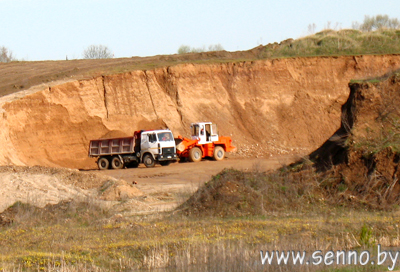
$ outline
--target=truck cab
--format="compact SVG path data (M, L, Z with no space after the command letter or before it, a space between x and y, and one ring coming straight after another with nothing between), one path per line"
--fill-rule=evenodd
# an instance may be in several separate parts
M194 140L198 140L198 144L205 144L219 141L219 139L217 125L210 122L201 122L199 123L192 123L190 129L191 127L191 139Z
M172 161L177 160L176 149L174 138L170 130L150 130L148 131L140 131L135 133L136 144L135 145L137 148L140 147L140 149L137 149L140 160L144 163L146 167L153 167L156 161L162 165L168 165Z

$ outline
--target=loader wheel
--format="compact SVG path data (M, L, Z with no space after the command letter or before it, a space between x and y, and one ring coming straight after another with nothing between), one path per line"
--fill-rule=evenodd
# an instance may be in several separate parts
M193 162L197 162L201 161L202 157L202 153L201 149L197 147L193 147L189 152L189 161Z
M146 167L150 168L155 166L155 161L153 157L151 156L153 155L147 154L146 154L143 159L143 162Z
M158 163L162 166L167 166L172 162L170 161L161 161Z
M98 161L98 166L100 170L105 170L109 168L109 164L110 164L107 158L102 157L102 159L101 157Z
M112 158L111 163L111 167L114 169L122 169L124 165L123 162L121 162L120 158L116 156Z
M219 161L223 160L225 155L225 150L220 146L216 146L214 149L213 156L214 160Z

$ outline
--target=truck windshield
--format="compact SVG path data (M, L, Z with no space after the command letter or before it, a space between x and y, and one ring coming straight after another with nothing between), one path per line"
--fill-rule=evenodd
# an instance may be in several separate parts
M172 141L173 139L172 133L170 132L161 132L163 133L159 133L157 134L159 142L160 141Z

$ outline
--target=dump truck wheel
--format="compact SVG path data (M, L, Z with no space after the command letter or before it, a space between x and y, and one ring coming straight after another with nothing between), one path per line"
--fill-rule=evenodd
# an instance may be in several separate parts
M162 166L167 166L172 162L170 161L161 161L158 163Z
M189 161L193 162L197 162L201 161L202 157L202 153L201 149L197 147L193 147L189 152Z
M214 160L219 161L223 160L225 155L225 150L220 146L216 146L214 149L213 156Z
M153 155L147 154L146 154L143 159L143 162L146 167L150 168L155 166L155 162L153 157L151 156Z
M100 170L105 170L109 168L109 164L110 164L108 160L109 159L102 157L104 158L100 158L98 161L98 166Z
M111 161L111 167L114 169L122 169L124 165L123 162L122 163L119 157L113 157Z

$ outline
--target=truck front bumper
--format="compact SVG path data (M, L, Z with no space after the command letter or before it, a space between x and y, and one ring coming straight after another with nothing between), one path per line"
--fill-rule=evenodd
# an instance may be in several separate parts
M165 155L163 154L159 154L161 155L157 155L157 160L160 161L165 161L178 160L178 158L177 154L169 154Z

